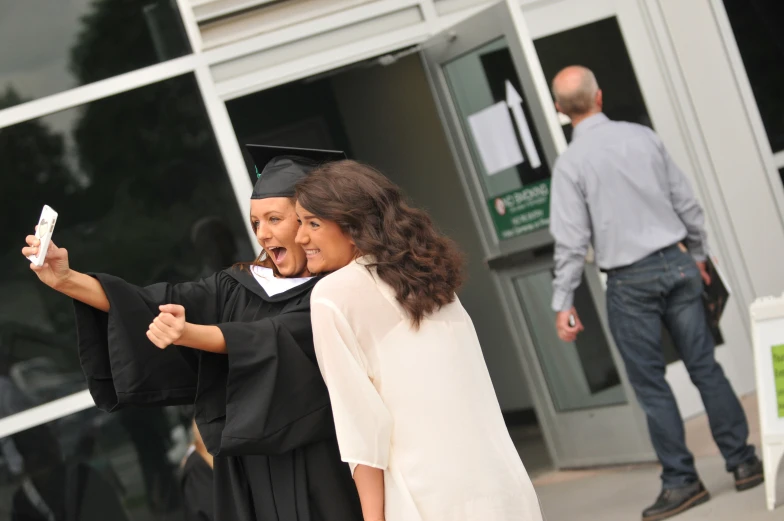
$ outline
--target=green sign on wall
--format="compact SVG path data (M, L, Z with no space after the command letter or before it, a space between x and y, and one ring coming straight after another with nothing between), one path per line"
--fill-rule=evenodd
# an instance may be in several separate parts
M492 216L497 235L500 240L508 239L548 227L550 219L550 179L542 181L532 183L519 189L488 199L489 210Z
M784 345L777 345L772 347L772 356L774 376L775 386L777 396L778 414L780 418L784 417Z

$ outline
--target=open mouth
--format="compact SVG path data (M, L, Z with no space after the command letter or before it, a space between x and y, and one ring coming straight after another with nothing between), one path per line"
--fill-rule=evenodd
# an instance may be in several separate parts
M276 246L274 247L268 247L267 250L272 257L276 264L280 264L286 256L287 252L287 248L281 247Z
M312 258L316 256L320 253L320 249L307 249L306 251L305 249L306 257L308 258Z

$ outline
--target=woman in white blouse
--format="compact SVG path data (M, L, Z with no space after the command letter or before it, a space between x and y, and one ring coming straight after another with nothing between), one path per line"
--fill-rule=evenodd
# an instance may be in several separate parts
M331 273L316 285L311 298L313 332L318 363L329 390L342 460L350 464L366 521L542 521L542 516L535 492L506 428L471 320L454 293L462 283L462 258L454 243L437 232L427 214L406 204L399 188L373 169L350 160L323 165L297 185L297 212L301 225L296 241L305 249L310 273Z

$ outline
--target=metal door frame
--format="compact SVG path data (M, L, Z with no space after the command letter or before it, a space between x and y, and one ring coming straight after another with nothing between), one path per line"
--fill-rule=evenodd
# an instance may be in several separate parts
M586 277L616 364L628 404L560 413L556 412L523 311L523 307L512 284L512 277L541 270L552 265L552 257L537 260L534 251L552 244L552 238L546 229L501 242L497 237L484 197L484 191L442 67L451 60L500 38L505 38L543 146L545 158L551 170L558 155L566 149L566 142L532 40L524 23L520 6L513 0L505 0L445 30L424 44L421 55L462 183L475 221L479 229L488 265L492 267L492 276L504 306L506 317L528 385L551 458L558 468L616 464L654 459L643 416L637 405L622 363L609 331L605 309L605 298L601 279L595 266L586 265ZM611 449L597 456L579 453L579 445L574 438L576 431L564 432L564 427L558 424L584 425L598 414L619 407L627 407L626 418L629 424L620 435L631 444L627 453L614 457ZM608 416L607 423L617 424ZM614 446L613 439L604 440ZM617 417L617 410L610 414Z

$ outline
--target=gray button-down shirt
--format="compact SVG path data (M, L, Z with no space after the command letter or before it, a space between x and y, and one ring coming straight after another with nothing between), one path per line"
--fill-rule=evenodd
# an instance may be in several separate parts
M552 177L550 230L555 240L555 275L552 306L555 311L567 311L573 306L573 295L580 283L589 244L593 243L598 267L606 270L630 265L663 248L683 241L696 260L704 260L707 252L703 213L684 174L670 157L658 136L649 128L631 123L610 121L604 114L595 114L576 125L571 145L557 160Z

